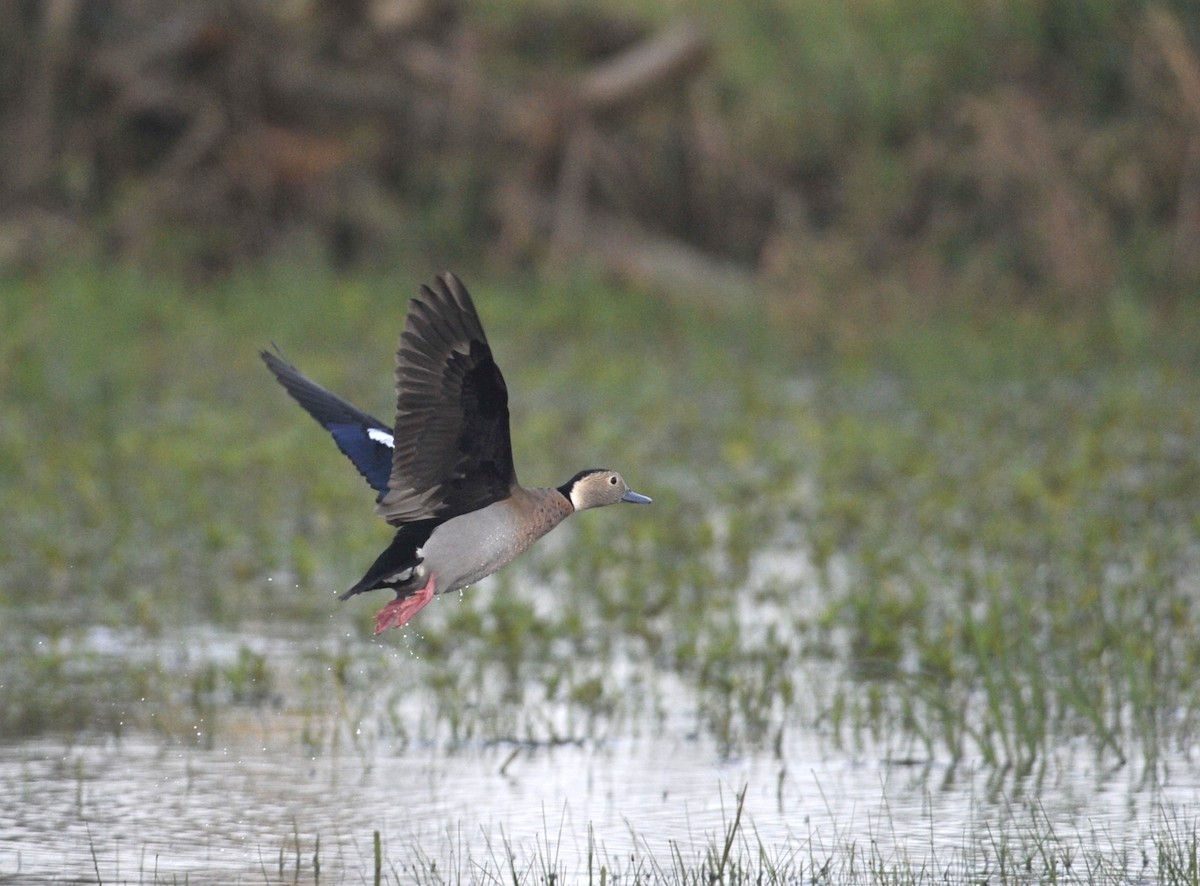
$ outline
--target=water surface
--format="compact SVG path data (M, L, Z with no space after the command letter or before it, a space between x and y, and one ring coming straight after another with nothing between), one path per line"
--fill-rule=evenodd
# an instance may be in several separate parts
M575 882L605 864L611 874L667 875L678 862L698 868L712 852L719 856L735 818L738 791L747 790L732 855L751 860L764 856L810 875L828 861L840 867L850 856L951 877L994 874L1000 859L1060 855L1135 873L1154 852L1157 833L1196 818L1200 778L1195 747L1160 758L1151 774L1132 761L1123 766L1102 765L1084 742L1063 741L1036 771L1018 778L975 763L901 757L880 741L845 750L818 729L791 729L779 746L725 757L714 738L695 728L694 700L676 686L670 716L637 723L604 740L450 742L391 737L376 723L373 738L362 738L374 715L344 722L314 742L312 716L279 704L227 707L213 736L197 721L194 741L133 729L116 736L37 737L0 746L0 877L17 882L359 883L373 881L375 831L380 831L385 876L396 879L438 872L471 880L517 874L540 882L549 871ZM207 654L224 659L247 643L298 659L312 650L294 639L214 633L206 635ZM384 655L400 668L414 665L402 643L389 652L362 640L364 656ZM119 636L103 635L89 642L121 646ZM400 707L415 713L422 702L416 694ZM837 679L813 669L810 679Z

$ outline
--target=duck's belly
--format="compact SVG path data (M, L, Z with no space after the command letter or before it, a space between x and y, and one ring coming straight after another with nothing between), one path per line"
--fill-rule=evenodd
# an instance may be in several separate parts
M432 573L436 578L436 591L442 593L464 588L497 571L526 549L551 527L537 527L533 533L530 527L522 527L505 503L497 503L480 510L456 517L438 526L418 553L424 560L418 570L426 575Z

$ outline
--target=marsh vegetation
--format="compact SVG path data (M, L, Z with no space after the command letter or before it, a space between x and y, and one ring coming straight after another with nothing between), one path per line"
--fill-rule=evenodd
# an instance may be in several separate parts
M0 881L125 883L1197 883L1200 596L1200 189L1196 183L1200 23L1194 3L918 3L606 4L596 13L565 3L30 3L0 14L0 660ZM587 463L617 466L654 507L582 514L497 576L429 605L406 631L371 636L375 600L335 601L388 540L357 474L261 368L256 352L273 342L310 376L383 418L392 411L391 354L413 288L448 267L469 282L510 388L517 473L525 484L559 483ZM578 103L664 49L608 102Z
M371 638L370 606L333 600L387 534L371 515L369 491L323 436L265 378L254 351L269 336L322 381L382 415L388 412L388 356L406 297L395 280L277 269L204 291L70 270L6 285L5 379L2 718L8 782L27 795L27 810L4 824L20 845L59 816L94 824L71 864L86 875L127 826L99 801L111 779L154 797L174 785L212 816L236 759L260 775L277 828L252 851L287 864L237 869L246 883L300 875L330 882L358 882L372 865L371 833L381 829L395 876L502 878L531 883L555 871L577 879L588 862L627 882L701 876L732 832L726 875L871 881L981 871L1008 881L1054 875L1188 879L1198 702L1192 677L1200 654L1196 489L1200 488L1200 383L1195 316L1115 302L1097 318L1052 320L1032 311L952 315L873 330L829 328L819 348L799 343L785 315L710 313L583 279L560 285L481 285L479 301L511 385L518 473L527 482L559 482L581 459L613 462L655 495L654 511L587 514L494 579L432 605L408 631ZM205 870L150 851L150 824L125 837L121 870L155 881L153 863L197 883ZM469 801L448 843L441 786L451 797L529 795L554 802L506 820L501 800ZM428 793L411 818L387 785L412 782ZM38 872L25 848L7 869ZM625 819L630 830L619 839L599 822ZM43 777L63 783L63 794L33 789ZM656 804L631 785L659 784Z

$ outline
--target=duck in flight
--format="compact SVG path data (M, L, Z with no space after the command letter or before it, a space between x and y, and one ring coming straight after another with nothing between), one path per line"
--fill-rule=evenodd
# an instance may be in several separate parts
M377 588L395 591L395 598L376 614L375 633L404 625L436 595L462 589L500 569L576 511L618 503L650 503L651 499L632 491L618 471L587 468L559 487L525 488L517 482L512 458L506 384L495 361L467 289L452 273L437 278L411 301L396 355L397 410L392 428L305 377L277 354L264 350L260 356L283 387L327 432L377 494L376 513L398 529L393 540L357 583L339 597L343 600Z

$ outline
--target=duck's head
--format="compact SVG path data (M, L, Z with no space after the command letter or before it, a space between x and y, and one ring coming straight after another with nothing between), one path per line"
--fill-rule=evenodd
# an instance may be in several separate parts
M559 491L570 500L576 511L609 505L621 502L641 504L651 503L652 499L632 491L619 472L607 469L588 469L578 473L564 485L559 487Z

